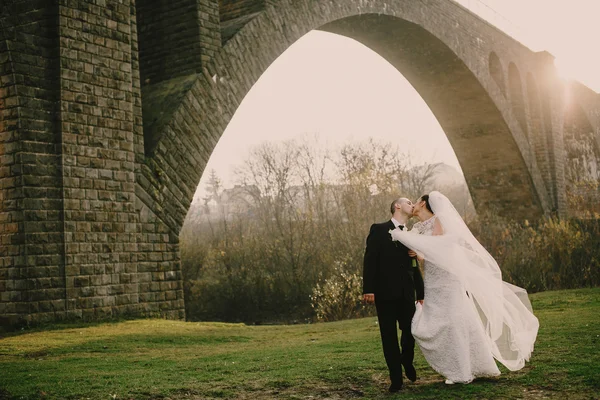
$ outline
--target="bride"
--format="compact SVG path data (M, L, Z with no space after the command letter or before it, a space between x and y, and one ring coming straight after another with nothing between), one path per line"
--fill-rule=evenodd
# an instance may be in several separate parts
M427 361L435 370L446 378L446 383L470 383L475 377L496 376L500 374L494 358L512 371L521 369L532 353L539 325L538 320L534 315L525 290L502 281L499 266L493 258L475 238L449 200L439 192L435 191L421 197L414 206L414 213L420 220L410 232L397 229L390 231L393 240L397 240L414 250L420 261L424 260L424 279L425 295L423 305L418 304L412 323L412 332Z

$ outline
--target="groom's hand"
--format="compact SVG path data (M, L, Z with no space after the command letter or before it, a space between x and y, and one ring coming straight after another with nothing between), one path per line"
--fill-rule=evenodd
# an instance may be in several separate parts
M367 293L363 295L363 302L369 304L373 304L375 301L375 295L371 293Z
M409 256L413 258L415 258L420 261L423 261L423 259L417 252L413 250L409 250L408 253Z

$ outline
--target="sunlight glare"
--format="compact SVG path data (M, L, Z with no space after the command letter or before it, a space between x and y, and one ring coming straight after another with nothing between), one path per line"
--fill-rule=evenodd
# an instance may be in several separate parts
M569 81L574 80L577 75L576 67L572 61L570 62L562 58L555 58L554 63L558 76L564 80Z

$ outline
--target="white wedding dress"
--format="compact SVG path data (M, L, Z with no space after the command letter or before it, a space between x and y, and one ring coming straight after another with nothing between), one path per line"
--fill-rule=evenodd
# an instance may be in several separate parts
M412 323L412 332L425 357L435 370L454 382L469 382L477 376L494 376L500 373L494 359L512 371L521 369L532 354L540 323L533 313L527 292L523 289L503 281L499 265L472 234L448 198L435 190L429 194L429 202L435 216L425 222L416 224L410 232L397 229L390 231L392 238L421 254L425 260L424 282L425 292L423 307L418 304ZM432 235L436 222L440 225L443 235Z
M457 277L429 261L424 262L424 281L425 295L423 305L418 304L412 323L412 333L424 356L433 369L453 382L467 383L478 377L498 376L500 372L493 357L491 348L485 336L483 325L472 302L467 295L464 286ZM425 235L431 235L434 228L435 216L426 221L415 224L413 230Z

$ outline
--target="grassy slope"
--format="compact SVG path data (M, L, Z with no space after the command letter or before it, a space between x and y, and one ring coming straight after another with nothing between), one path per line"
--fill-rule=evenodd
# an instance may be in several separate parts
M42 331L29 331L0 339L0 398L80 398L101 399L154 398L193 399L216 398L395 398L387 394L387 371L381 349L378 328L373 317L357 320L323 324L284 326L247 326L239 324L199 323L159 320L139 320L114 323L52 326ZM560 398L595 399L600 391L600 288L541 293L532 296L532 302L541 326L533 358L522 371L510 373L506 371L497 379L478 380L469 385L446 386L439 375L429 368L417 349L416 365L420 378L415 384L408 382L399 398L443 399L520 398Z

